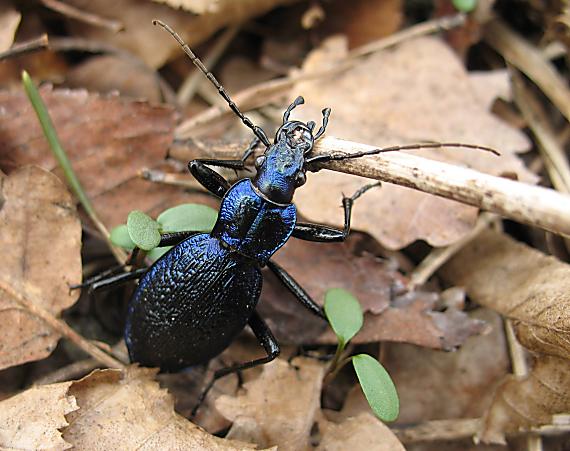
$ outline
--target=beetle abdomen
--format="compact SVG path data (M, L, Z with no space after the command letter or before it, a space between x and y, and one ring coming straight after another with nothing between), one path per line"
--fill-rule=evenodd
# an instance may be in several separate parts
M199 234L188 239L176 246L153 265L140 281L129 305L125 337L131 360L146 366L157 366L166 371L173 371L206 361L223 351L237 334L244 328L256 305L261 289L262 280L259 268L244 257L221 246L219 240L206 234Z

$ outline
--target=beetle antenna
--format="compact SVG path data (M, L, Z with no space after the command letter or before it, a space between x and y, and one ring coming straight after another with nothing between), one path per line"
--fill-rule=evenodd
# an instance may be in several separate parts
M314 129L316 125L317 124L313 121L309 121L308 123L307 121L307 126L312 133Z
M329 117L331 112L331 108L326 108L322 110L323 117L323 121L322 125L316 134L314 138L316 140L321 136L323 135L325 131L328 124Z
M389 152L407 150L432 149L446 148L444 147L461 148L474 149L489 152L497 156L502 155L496 150L489 147L471 144L457 143L419 143L417 144L413 144L387 147L383 148L379 148L348 154L327 154L315 156L306 160L306 164L315 163L322 163L332 161L338 161L363 157Z
M155 19L152 21L153 25L158 25L170 33L173 38L177 41L194 64L208 79L216 88L220 94L228 104L230 108L241 120L247 127L251 129L264 145L268 147L271 145L264 131L260 127L255 125L249 118L244 115L232 100L227 92L217 80L213 74L208 70L197 56L193 52L187 44L183 40L170 26L159 20Z
M287 122L289 119L290 114L293 109L298 106L302 104L304 104L304 99L302 96L298 96L288 107L284 113L283 118L283 123Z

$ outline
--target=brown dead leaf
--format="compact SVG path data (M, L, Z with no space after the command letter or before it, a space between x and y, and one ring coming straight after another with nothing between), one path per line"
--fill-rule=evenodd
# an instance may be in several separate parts
M276 7L290 3L294 0L218 0L214 11L209 11L197 16L149 1L142 2L135 0L99 0L95 2L87 0L72 0L67 2L81 9L112 19L118 20L125 25L122 33L114 33L99 27L90 27L71 21L69 25L74 35L110 43L138 55L150 66L156 68L160 67L176 52L180 52L178 44L165 32L152 25L152 19L160 19L179 32L191 47L204 41L219 29L231 24L241 23L249 19L263 14Z
M126 450L185 449L236 450L255 449L255 446L231 440L222 439L211 435L174 412L172 396L162 389L153 378L157 370L132 366L123 372L116 370L97 371L74 383L68 392L76 398L80 409L68 415L69 426L63 430L63 438L77 450L104 450L117 449Z
M6 0L2 0L0 3L0 52L3 52L9 49L13 44L16 31L20 23L21 15L17 10L13 8L12 3Z
M70 293L69 284L81 281L81 225L71 196L62 182L52 174L37 167L28 166L13 172L10 176L0 178L0 247L2 251L0 270L2 280L17 291L24 286L32 287L43 304L39 306L56 316L63 310L74 304L79 296L78 292ZM4 324L0 342L0 367L4 368L44 358L52 352L60 336L39 319L26 310L5 292L0 290L0 323Z
M490 310L480 309L470 314L471 318L486 321L491 332L467 340L459 349L453 352L442 352L405 344L388 343L384 345L382 362L387 368L398 390L401 408L397 423L405 425L440 419L475 418L482 416L492 400L494 389L509 370L509 357L507 353L502 321L499 315ZM342 411L343 417L354 416L362 412L369 412L369 407L360 389L357 385L349 393Z
M299 357L292 362L297 368L280 358L264 366L260 378L244 384L244 392L235 397L221 396L216 401L216 408L233 423L227 437L255 443L261 446L277 445L280 450L301 450L308 447L311 429L315 420L315 416L320 406L320 397L324 366L315 360Z
M462 344L469 336L479 334L484 328L484 322L471 319L458 308L450 307L444 312L435 311L437 305L441 303L438 293L420 292L404 293L407 280L392 263L378 259L369 254L355 255L352 250L358 243L357 236L352 236L345 244L328 244L291 240L275 255L275 260L302 285L317 303L323 305L325 292L331 288L343 288L353 293L359 300L365 313L364 327L352 341L358 343L389 341L412 343L426 347L450 350ZM321 319L309 314L306 310L270 272L266 270L264 274L265 282L258 310L280 341L297 344L318 343L335 344L337 339L334 334Z
M528 141L522 133L511 128L491 115L479 99L462 65L446 45L436 38L422 38L404 43L394 50L374 54L347 71L326 82L322 80L298 83L293 92L305 96L307 105L294 111L303 120L316 120L321 116L320 109L326 106L333 107L327 134L372 145L385 146L422 141L449 141L482 144L498 149L504 154L499 158L485 152L457 149L446 151L420 151L419 155L474 168L492 174L517 173L519 180L532 182L536 179L513 153L528 148ZM369 192L355 203L353 227L369 232L390 250L400 248L418 239L424 239L436 247L452 243L466 234L473 227L477 212L475 208L399 186L384 184L383 188ZM311 221L342 225L336 209L342 192L349 195L365 183L362 178L324 171L308 177L307 183L296 195L295 201L303 215ZM304 69L311 70L346 54L346 44L341 41L329 40L326 46L308 58Z
M465 286L468 294L473 300L510 318L514 318L519 338L522 344L531 350L568 359L570 358L570 312L569 308L570 278L570 266L512 239L503 234L489 230L484 232L457 254L440 272L445 279L456 285Z
M225 2L222 0L152 0L158 3L166 4L171 7L176 9L180 8L192 13L198 15L209 13L218 13Z
M322 438L316 451L340 451L344 450L359 451L404 451L406 450L391 430L379 420L369 413L362 413L357 416L349 418L338 424L333 423L325 420L319 421L319 425Z
M150 210L160 204L165 208L172 206L168 201L169 196L180 198L180 189L173 187L166 187L138 179L137 173L144 167L150 168L162 164L172 139L175 115L171 107L155 106L142 101L125 100L115 96L101 96L81 90L53 90L48 86L40 90L61 141L79 178L102 220L109 228L122 223L131 209ZM35 164L59 174L59 170L30 104L23 92L0 92L0 169L9 173L20 165Z
M524 378L508 377L496 392L494 400L485 417L480 437L484 442L505 444L505 434L526 430L536 426L552 423L552 415L560 413L567 413L570 409L570 361L556 357L542 355L537 358L535 365L530 374Z
M400 28L403 18L402 0L354 0L350 2L333 2L325 5L325 21L318 29L327 35L334 34L342 34L346 36L351 48L358 47L396 32Z
M118 91L121 96L147 100L156 103L160 102L162 98L160 87L157 82L157 78L150 71L143 71L131 61L114 55L94 56L71 70L66 74L66 85L71 88L84 88L90 91L105 94Z
M75 398L67 392L72 382L65 382L57 384L40 386L29 389L0 403L0 450L54 450L69 449L72 445L63 439L60 429L68 425L65 415L78 409Z

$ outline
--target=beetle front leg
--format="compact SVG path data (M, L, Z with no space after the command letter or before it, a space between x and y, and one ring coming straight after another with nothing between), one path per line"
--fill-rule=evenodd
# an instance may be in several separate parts
M267 363L275 359L280 353L280 347L268 326L255 310L248 321L248 324L259 342L263 347L267 355L265 357L219 369L215 373L201 394L196 405L193 409L191 415L194 416L204 400L207 394L217 380L224 376Z
M218 197L222 197L230 187L230 183L223 177L215 171L207 166L223 167L238 170L244 169L246 160L254 151L260 140L256 137L244 152L243 157L239 160L197 159L190 161L188 165L190 171L197 181L213 194Z
M302 305L308 309L312 313L321 318L326 319L322 309L290 274L277 264L271 261L267 261L267 266L280 280Z
M297 222L293 231L292 236L299 239L316 242L342 242L346 240L350 232L352 209L355 201L367 191L373 187L380 186L380 182L370 184L366 185L358 190L350 197L343 197L342 203L344 211L344 226L342 230L337 229L333 227L319 224Z

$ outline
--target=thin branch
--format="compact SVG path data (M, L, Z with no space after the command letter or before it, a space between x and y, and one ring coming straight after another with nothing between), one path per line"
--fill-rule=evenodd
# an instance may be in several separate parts
M516 67L528 76L546 95L566 118L570 122L570 91L565 81L558 73L554 66L544 56L541 51L514 32L506 25L497 19L486 26L484 38L508 63Z
M15 44L7 50L3 52L0 52L0 61L10 58L37 51L46 49L49 45L49 42L47 34L43 34L36 38L23 42Z
M8 283L0 278L0 290L4 291L9 296L33 315L40 319L54 331L69 340L82 350L102 364L111 368L125 368L125 365L106 353L76 332L63 321L55 317L49 312L41 307L41 301L35 297L30 290L25 290L23 295L18 292Z
M527 224L544 229L563 236L570 236L570 195L563 194L550 189L531 185L483 173L470 169L405 153L391 152L376 156L322 164L320 168L362 176L396 184L457 201ZM224 159L241 157L244 147L235 143L215 145L208 145L203 141L193 140L184 146L179 142L170 150L170 157L185 162L196 157L199 152L212 157ZM318 141L310 156L333 153L346 154L370 151L377 147L331 137L327 137Z
M408 187L464 203L533 226L539 227L564 236L570 236L570 196L552 190L486 174L478 171L404 153L395 152L372 157L323 164L321 168L367 177ZM330 137L322 139L316 144L312 155L335 153L349 154L374 150L373 146L338 139Z
M58 0L41 0L42 4L46 7L63 15L70 18L92 25L108 29L114 32L118 32L124 30L124 25L119 21L102 17L96 14L85 11Z
M492 214L482 213L479 217L476 225L469 233L453 244L445 247L435 248L422 260L410 275L410 281L407 287L412 290L419 286L425 284L434 273L470 242L473 240L495 220L496 216Z

